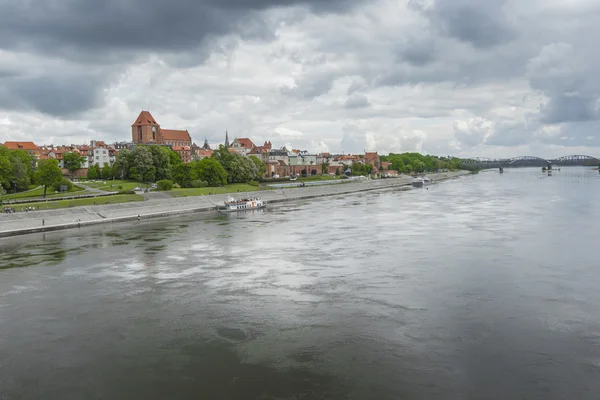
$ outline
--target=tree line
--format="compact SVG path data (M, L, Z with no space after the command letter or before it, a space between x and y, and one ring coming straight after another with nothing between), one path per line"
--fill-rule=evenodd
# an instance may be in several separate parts
M246 157L236 153L231 153L223 146L214 152L211 158L206 158L185 164L179 155L167 147L138 145L133 147L131 151L127 149L121 150L117 156L115 162L106 175L103 171L93 171L92 175L99 173L104 177L110 175L118 179L146 182L169 180L183 188L200 187L216 187L225 185L229 183L238 183L247 182L258 179L266 170L266 165L261 160L254 156Z
M380 156L380 160L383 162L391 162L389 169L398 171L401 173L410 173L415 172L419 173L424 172L433 172L441 170L456 170L462 168L461 159L450 157L439 157L431 155L423 155L419 153L405 153L399 154L391 153L386 156Z
M44 197L46 196L47 188L54 186L56 191L62 183L71 188L70 182L63 180L63 176L57 160L52 158L36 161L35 157L23 150L10 150L4 146L0 146L0 196L9 192L15 193L28 190L33 183L44 187Z

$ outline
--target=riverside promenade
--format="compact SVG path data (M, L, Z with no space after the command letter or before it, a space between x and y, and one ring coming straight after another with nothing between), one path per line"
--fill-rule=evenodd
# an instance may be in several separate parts
M165 199L153 199L144 201L118 204L91 206L83 206L63 209L35 211L26 213L0 214L0 238L2 237L82 227L97 224L122 222L189 213L215 210L216 206L231 196L260 197L268 203L276 203L330 196L344 195L366 191L390 189L411 185L412 177L408 176L403 176L396 178L373 180L331 185L309 186L301 188L266 190L250 192ZM469 174L465 171L457 171L431 174L427 175L433 183Z

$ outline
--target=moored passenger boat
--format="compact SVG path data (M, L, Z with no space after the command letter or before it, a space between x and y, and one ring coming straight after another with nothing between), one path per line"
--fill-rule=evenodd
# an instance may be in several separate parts
M266 208L266 202L261 199L257 197L251 198L235 199L231 197L221 205L220 204L217 208L219 212L230 212L243 211L257 209Z
M424 180L421 178L417 178L419 177L412 179L412 186L415 187L423 187L424 185Z

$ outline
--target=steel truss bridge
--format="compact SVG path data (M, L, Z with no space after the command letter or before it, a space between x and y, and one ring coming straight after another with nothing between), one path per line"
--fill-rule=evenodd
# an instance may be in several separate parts
M546 167L551 165L562 166L600 166L600 159L591 156L583 155L568 155L553 159L546 159L534 156L523 156L505 159L497 159L477 157L462 160L463 166L470 166L482 169L504 167L502 168L513 167L530 167L535 166Z

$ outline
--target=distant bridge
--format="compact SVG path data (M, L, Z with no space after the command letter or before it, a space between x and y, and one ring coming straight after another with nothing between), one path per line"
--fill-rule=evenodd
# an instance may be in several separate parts
M591 156L583 155L568 155L553 159L549 159L533 156L523 156L505 159L496 159L477 157L462 160L463 166L469 166L481 169L497 168L501 167L505 168L510 167L534 167L532 166L546 167L551 165L564 166L600 166L600 159Z

